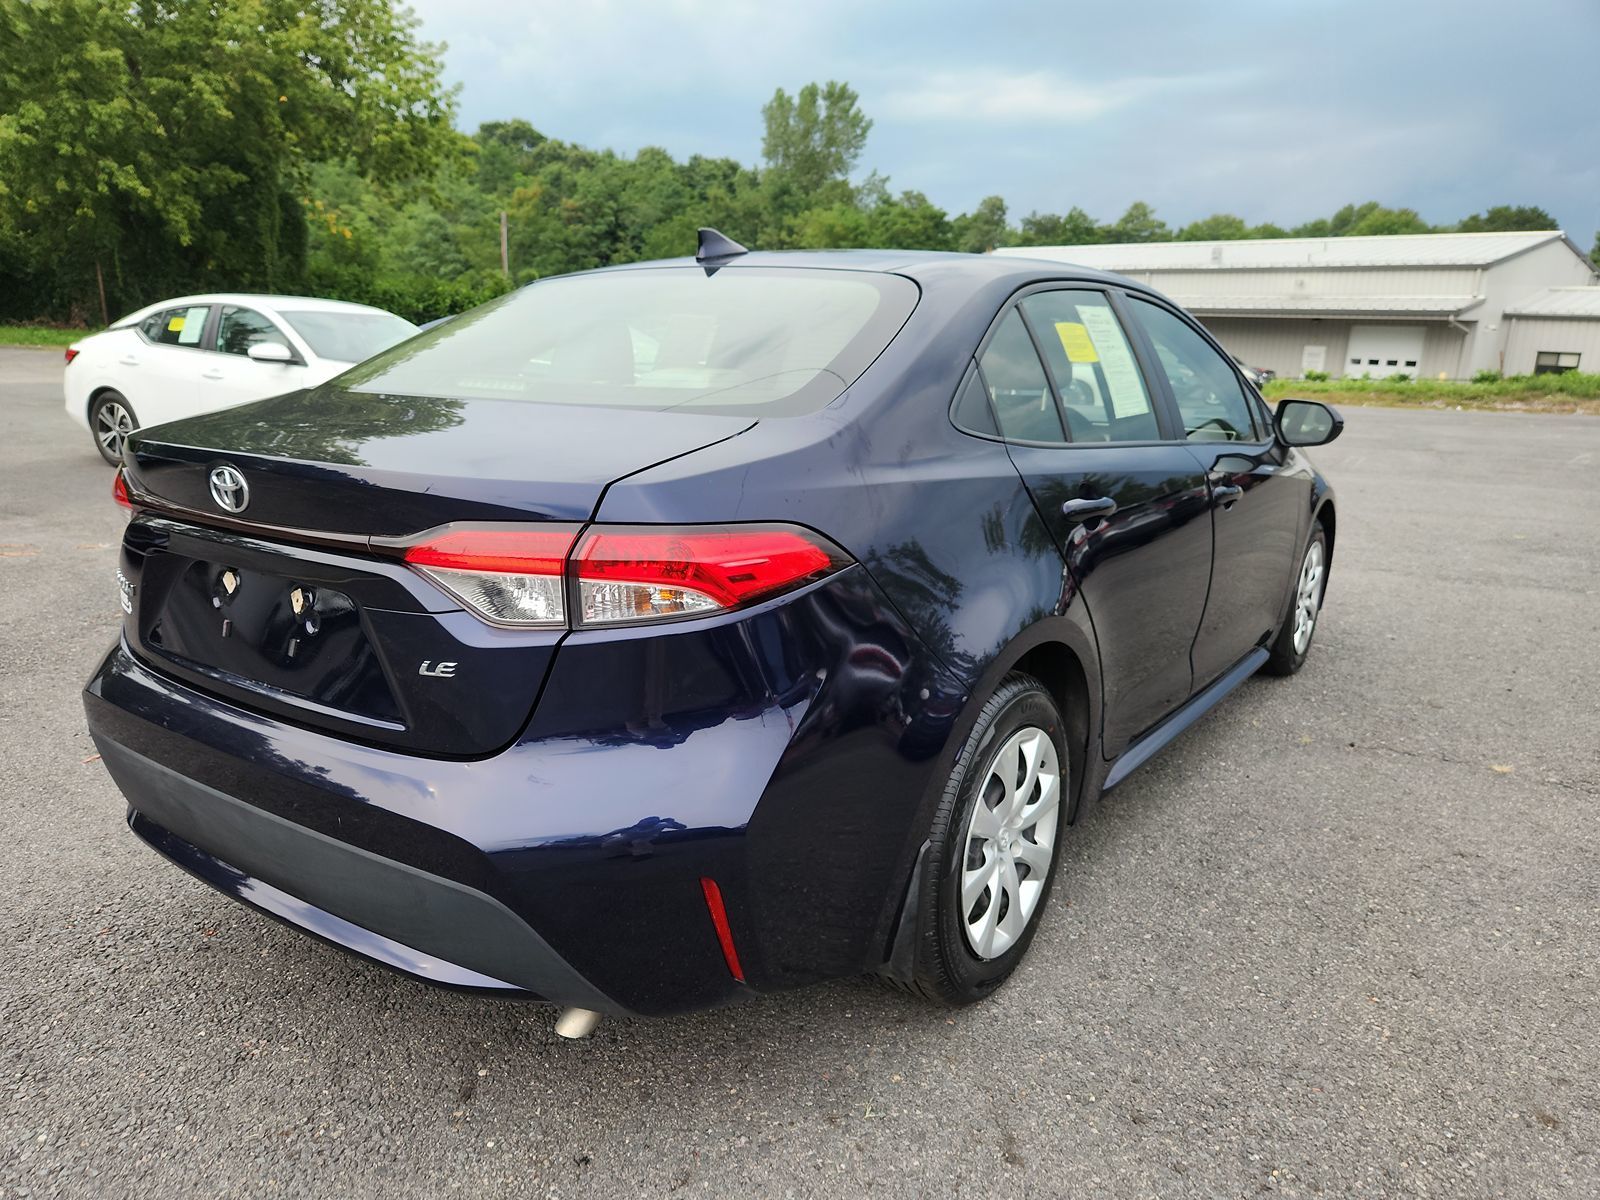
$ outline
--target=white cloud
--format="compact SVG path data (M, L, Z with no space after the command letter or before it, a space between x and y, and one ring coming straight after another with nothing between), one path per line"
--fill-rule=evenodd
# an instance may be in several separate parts
M1076 79L1046 70L1011 73L1002 65L933 73L895 87L876 98L874 110L897 120L988 121L1058 125L1087 122L1167 92L1195 92L1241 81L1242 75L1176 76L1130 76L1112 79Z

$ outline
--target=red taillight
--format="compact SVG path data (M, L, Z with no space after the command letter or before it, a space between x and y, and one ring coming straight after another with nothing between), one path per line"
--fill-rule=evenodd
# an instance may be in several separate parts
M566 623L564 567L577 530L572 526L540 527L450 528L404 549L404 561L424 572L479 615L495 623L535 627L564 627Z
M788 526L754 525L668 529L648 527L598 527L589 532L574 559L581 600L580 623L591 625L690 615L732 608L797 587L838 569L847 561L838 550L808 531Z
M403 559L441 585L479 615L494 623L525 626L596 626L690 616L733 609L793 589L847 565L850 560L832 544L806 530L784 525L704 526L680 528L613 526L592 526L574 553L576 526L503 526L444 528L403 549ZM567 619L568 575L575 580L580 609Z
M65 349L64 354L65 363L70 365L80 353L80 349L70 346Z
M705 901L727 966L733 978L742 983L745 979L732 935L720 889L714 879L702 876L700 880Z
M117 504L132 511L134 505L127 487L123 470L120 468L115 472L113 486L113 498Z

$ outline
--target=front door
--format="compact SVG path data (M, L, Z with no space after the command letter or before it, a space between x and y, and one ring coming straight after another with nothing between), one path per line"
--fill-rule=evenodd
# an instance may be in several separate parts
M1291 575L1298 560L1302 516L1308 511L1309 476L1289 450L1278 444L1230 361L1193 324L1173 310L1142 299L1130 298L1129 308L1149 342L1176 404L1188 448L1211 482L1214 555L1209 596L1192 654L1196 690L1212 682L1252 649L1265 644L1283 616Z
M1206 473L1160 414L1108 297L1101 291L1077 289L1034 293L1007 314L980 357L980 369L1012 458L1086 603L1099 647L1104 694L1104 747L1113 756L1186 700L1193 689L1189 653L1203 612L1212 563Z

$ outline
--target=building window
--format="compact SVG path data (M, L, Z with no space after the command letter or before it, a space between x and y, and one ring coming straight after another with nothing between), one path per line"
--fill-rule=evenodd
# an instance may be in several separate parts
M1551 352L1537 352L1535 361L1534 374L1557 374L1575 371L1579 368L1580 357L1579 353Z

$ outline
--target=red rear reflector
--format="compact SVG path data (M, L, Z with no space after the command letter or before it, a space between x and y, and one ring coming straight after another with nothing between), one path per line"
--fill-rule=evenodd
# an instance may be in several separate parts
M574 560L583 596L582 622L592 624L685 615L732 608L803 585L846 565L848 559L829 543L807 531L790 526L752 525L665 529L649 527L597 527L586 536Z
M412 565L457 570L560 576L575 535L571 529L543 530L537 528L495 529L467 529L448 530L437 537L405 549L404 560Z
M113 499L119 505L130 510L134 508L126 483L123 470L120 468L115 472L113 486Z
M64 352L65 363L70 365L80 353L79 348L68 346Z
M700 882L707 907L728 968L733 978L742 983L746 982L734 943L720 889L711 877L701 877Z

